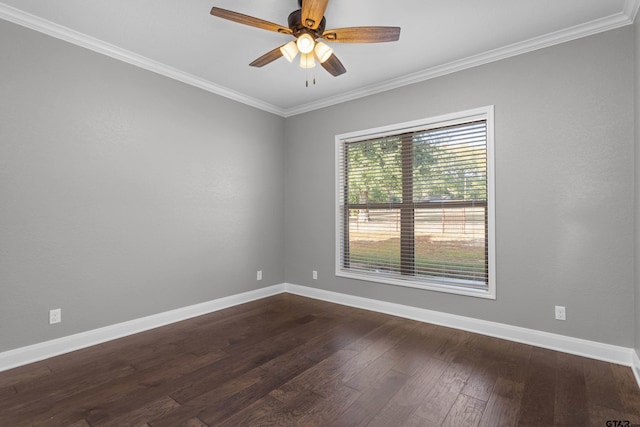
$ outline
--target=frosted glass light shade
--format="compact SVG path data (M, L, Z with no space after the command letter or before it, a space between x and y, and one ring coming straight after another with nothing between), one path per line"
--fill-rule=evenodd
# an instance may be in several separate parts
M315 41L311 35L305 33L298 37L297 42L297 47L300 52L304 54L310 54L313 50L315 45Z
M281 47L280 50L284 57L291 63L298 53L298 50L297 45L295 41L290 41L290 42Z
M333 49L324 43L320 42L317 42L314 50L316 58L318 59L320 63L324 63L333 53Z
M315 61L314 56L311 52L306 54L301 54L300 61L300 67L308 69L316 67L315 66Z

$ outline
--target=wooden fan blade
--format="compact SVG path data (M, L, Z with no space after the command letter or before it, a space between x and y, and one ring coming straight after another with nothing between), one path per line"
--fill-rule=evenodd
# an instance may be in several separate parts
M377 27L371 26L369 27L355 27L335 29L325 31L322 36L327 42L348 43L367 43L390 42L399 40L401 28L399 27Z
M336 77L342 74L346 73L346 69L339 59L333 53L325 62L321 63L322 67L326 70L331 74Z
M235 12L215 7L211 8L211 15L215 16L235 22L246 25L270 31L288 34L292 34L291 29L282 26L274 23L250 16Z
M282 47L278 47L265 54L248 65L255 67L261 67L270 63L279 58L283 56L283 55L280 49Z
M302 19L301 21L304 26L311 29L317 29L321 22L328 4L328 0L302 0Z

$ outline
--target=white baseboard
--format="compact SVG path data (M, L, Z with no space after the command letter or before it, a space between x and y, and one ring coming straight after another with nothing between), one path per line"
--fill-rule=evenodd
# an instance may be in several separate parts
M358 308L364 309L495 337L614 363L631 367L640 387L640 357L634 349L591 341L509 325L371 299L286 283L285 283L182 308L65 337L0 353L0 372L6 370L105 342L234 306L285 292L306 297Z
M634 367L633 356L636 356L636 366L640 366L634 349L570 337L546 332L440 312L360 297L286 283L285 288L286 292L293 294L387 314L423 322L435 324L485 335L545 348L627 366ZM636 375L639 375L636 368Z
M632 369L639 387L640 385L640 355L637 350L633 350L632 353L633 362L632 363Z
M285 284L279 284L190 306L137 319L36 344L0 353L0 372L6 370L105 342L191 318L206 314L230 307L285 292Z

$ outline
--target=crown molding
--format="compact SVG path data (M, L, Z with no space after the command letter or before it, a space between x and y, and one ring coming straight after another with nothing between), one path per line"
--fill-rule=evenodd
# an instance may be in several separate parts
M625 3L623 9L623 14L624 14L629 17L629 18L631 22L630 23L634 22L637 15L638 11L640 8L640 0L625 0Z
M606 17L537 37L455 61L368 86L336 96L309 103L285 110L284 116L288 117L312 111L368 96L435 78L449 74L549 47L632 24L640 6L640 0L626 0L622 12Z
M0 2L0 18L130 64L267 112L281 116L286 118L413 84L471 68L596 34L629 25L633 23L640 8L640 0L625 0L623 10L616 14L528 40L427 69L330 97L309 103L286 109L233 90L105 42L4 4Z
M280 116L284 116L284 110L267 102L249 96L188 73L103 41L12 7L0 2L0 18L5 20L42 33L138 67L181 82L233 100Z

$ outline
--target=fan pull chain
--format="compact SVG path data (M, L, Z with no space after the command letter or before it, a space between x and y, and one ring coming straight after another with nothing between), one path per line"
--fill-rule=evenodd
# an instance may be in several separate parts
M305 83L307 88L309 87L309 83L308 68L306 71L306 81ZM315 87L316 83L315 69L314 69L312 82Z
M308 89L309 85L309 68L307 67L305 67L305 76L306 78L305 85ZM315 66L313 69L312 82L314 86L316 85L316 81Z

